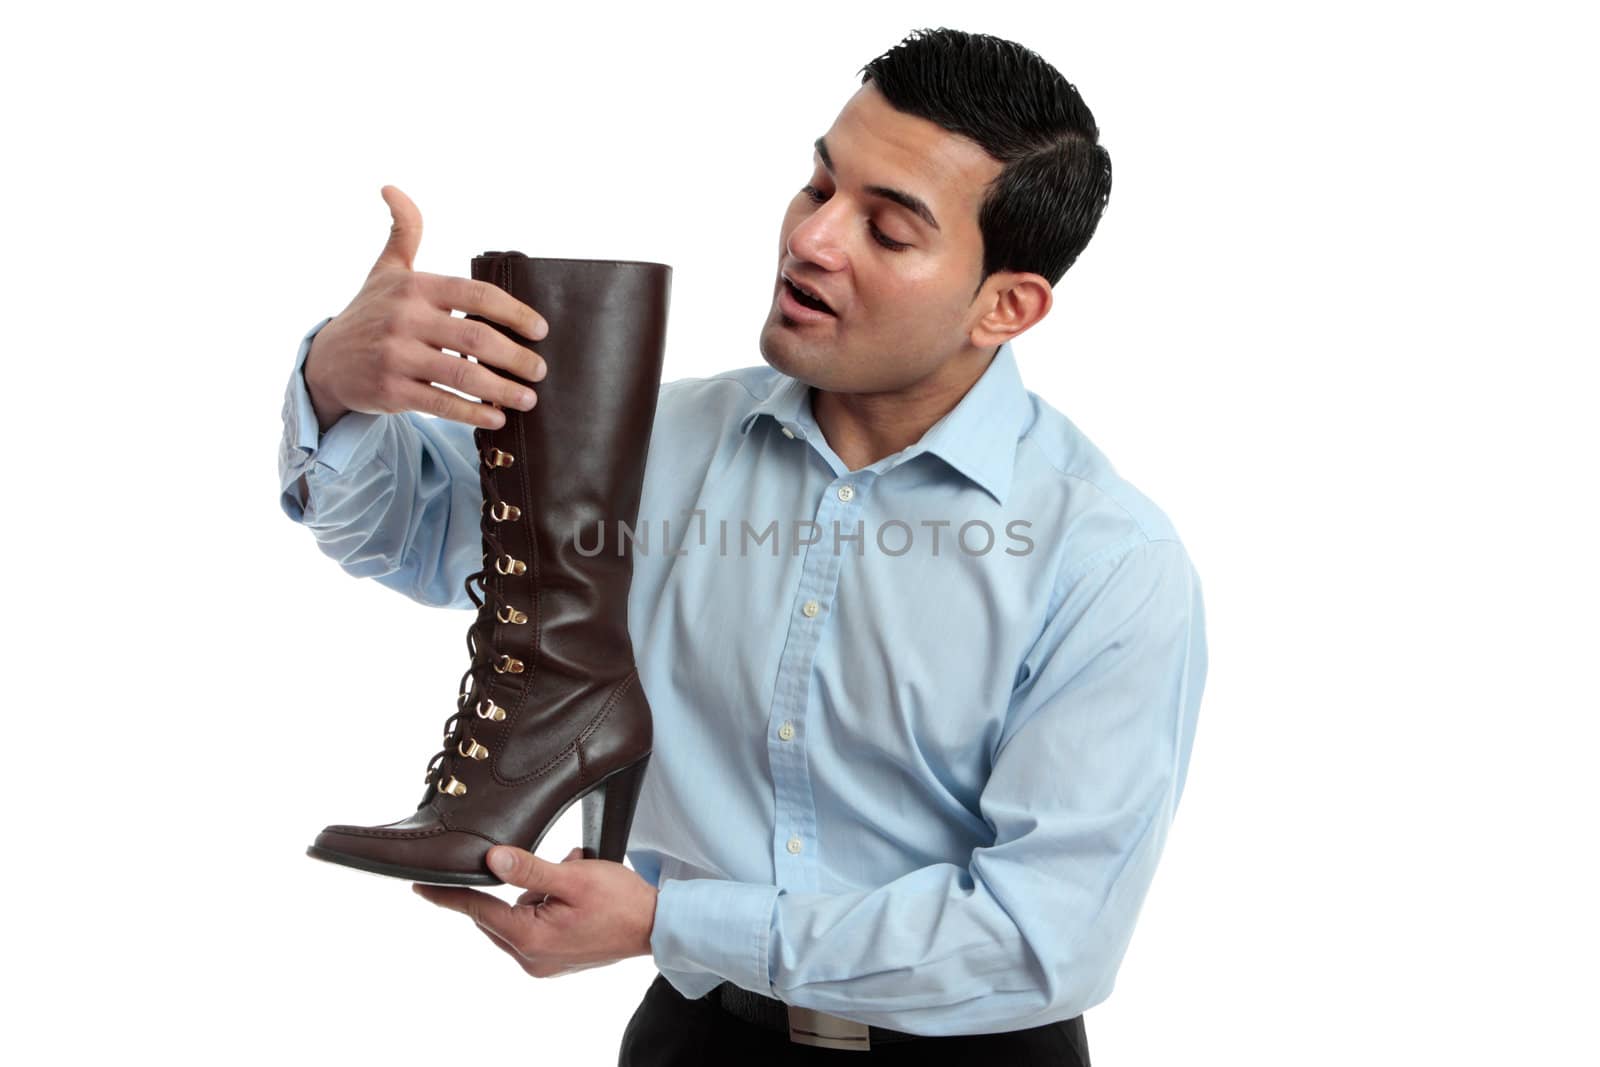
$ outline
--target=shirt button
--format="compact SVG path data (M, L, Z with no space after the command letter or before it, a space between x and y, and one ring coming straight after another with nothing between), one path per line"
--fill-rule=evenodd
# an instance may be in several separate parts
M802 613L809 618L815 617L820 609L819 602L813 599L806 601L802 608Z
M854 490L853 485L847 483L839 487L837 491L837 496L840 501L847 502L853 498L854 494Z
M795 435L788 427L782 427L781 431L788 439L794 439Z
M780 739L784 741L791 740L795 732L792 723L786 721L781 726L778 732Z
M798 854L802 848L802 844L801 839L797 836L792 836L787 843L787 849L792 854Z

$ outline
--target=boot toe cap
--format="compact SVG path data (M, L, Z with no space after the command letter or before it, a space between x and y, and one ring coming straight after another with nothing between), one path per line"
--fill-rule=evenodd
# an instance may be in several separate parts
M318 836L307 851L312 857L383 875L437 884L474 885L503 884L486 866L486 853L496 843L482 836L440 825L409 825L410 819L399 823L380 826L329 825Z

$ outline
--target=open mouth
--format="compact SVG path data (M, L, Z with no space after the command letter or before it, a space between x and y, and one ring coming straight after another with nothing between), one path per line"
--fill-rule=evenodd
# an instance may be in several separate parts
M787 278L783 278L782 282L794 300L801 306L836 316L835 312L824 302L812 296L792 283Z

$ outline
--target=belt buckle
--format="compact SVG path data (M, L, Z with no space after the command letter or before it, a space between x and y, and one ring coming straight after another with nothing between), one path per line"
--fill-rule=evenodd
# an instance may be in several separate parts
M792 1042L826 1048L866 1051L870 1049L869 1025L791 1004L787 1006L789 1037Z

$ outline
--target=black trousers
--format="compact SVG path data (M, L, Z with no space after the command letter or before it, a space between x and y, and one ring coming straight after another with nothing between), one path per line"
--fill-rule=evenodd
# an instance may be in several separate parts
M790 1042L787 1033L769 1030L730 1014L708 998L691 1000L684 997L659 973L625 1028L619 1052L618 1067L696 1067L830 1064L838 1067L867 1062L935 1067L939 1065L1002 1065L1006 1067L1090 1067L1083 1017L1029 1029L981 1035L930 1036L911 1041L876 1044L866 1051L823 1048Z

